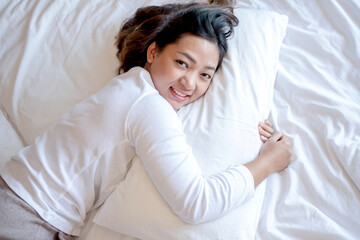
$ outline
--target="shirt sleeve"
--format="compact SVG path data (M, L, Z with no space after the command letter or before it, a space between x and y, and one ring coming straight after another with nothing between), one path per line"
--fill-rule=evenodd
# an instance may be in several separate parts
M204 176L197 162L192 153L191 147L186 142L186 138L182 128L182 124L176 113L168 103L161 96L154 94L150 94L140 99L133 107L129 113L127 121L127 134L129 141L133 146L141 159L145 168L156 187L164 199L175 213L185 222L195 224L210 221L219 218L246 201L252 197L254 193L254 180L250 171L244 165L234 165L225 170L210 176Z

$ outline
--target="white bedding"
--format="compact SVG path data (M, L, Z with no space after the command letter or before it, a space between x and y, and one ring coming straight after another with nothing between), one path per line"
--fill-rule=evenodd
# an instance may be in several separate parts
M276 11L289 17L286 37L281 48L273 102L270 118L276 127L292 138L295 158L287 170L268 179L255 239L259 240L278 239L360 239L360 116L360 2L355 0L310 1L302 0L277 1L259 0L236 0L239 7ZM0 166L23 145L29 144L73 105L98 90L116 74L117 62L115 56L114 37L124 19L136 10L137 6L164 2L159 0L113 1L94 0L90 1L8 1L0 1L0 104L4 112L0 118ZM100 229L94 236L104 235L104 231Z

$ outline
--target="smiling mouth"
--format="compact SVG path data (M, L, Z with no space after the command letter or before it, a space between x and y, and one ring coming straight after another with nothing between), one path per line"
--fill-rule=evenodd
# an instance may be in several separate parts
M177 99L182 100L182 101L187 99L187 98L191 96L189 95L187 95L178 90L171 86L170 89L171 89L173 94Z

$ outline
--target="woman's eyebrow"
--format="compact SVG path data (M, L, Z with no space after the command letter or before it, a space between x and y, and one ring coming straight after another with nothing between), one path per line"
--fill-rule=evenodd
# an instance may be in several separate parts
M187 53L178 51L178 53L184 56L189 59L192 63L196 64L196 60L193 58L188 54ZM214 70L215 72L216 68L215 67L209 66L204 67L210 70Z

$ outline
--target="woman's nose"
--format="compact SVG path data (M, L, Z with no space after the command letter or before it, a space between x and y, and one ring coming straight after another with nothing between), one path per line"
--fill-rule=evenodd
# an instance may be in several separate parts
M194 74L189 73L187 74L183 77L181 78L180 82L187 90L191 90L195 89L196 85L196 78L195 74Z

